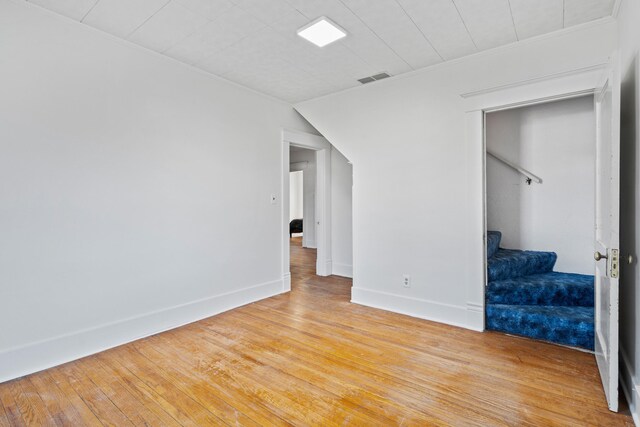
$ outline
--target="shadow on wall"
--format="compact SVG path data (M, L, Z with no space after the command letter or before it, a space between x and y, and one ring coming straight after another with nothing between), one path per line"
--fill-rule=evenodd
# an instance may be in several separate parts
M522 176L503 163L487 154L486 163L487 229L503 232L503 248L526 249L521 233L523 229L522 218L522 198L524 181ZM523 165L522 141L523 108L516 108L507 110L486 114L486 150L502 157L518 165Z
M626 354L633 353L636 347L636 309L635 305L637 289L637 276L635 270L638 266L637 255L636 229L637 183L637 155L638 127L636 122L638 115L638 69L638 64L640 59L637 55L627 70L623 70L623 78L621 92L621 158L620 221L620 242L623 259L621 263L620 308L621 344ZM635 361L632 356L629 361L633 376L640 367L634 366ZM631 265L627 261L629 255L633 255L634 261Z

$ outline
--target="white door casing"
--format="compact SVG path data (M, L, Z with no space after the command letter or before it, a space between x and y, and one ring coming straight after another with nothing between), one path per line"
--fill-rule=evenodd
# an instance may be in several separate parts
M467 280L467 328L484 331L485 290L487 265L486 254L486 194L484 182L486 173L484 161L485 153L484 117L486 113L583 96L590 96L594 94L603 70L609 66L605 63L597 63L582 68L529 79L495 87L487 87L460 94L464 104L466 124L467 174L468 184L468 209L474 212L476 220L467 224L469 235L474 236L472 244L468 245L465 261L469 267L469 276Z
M609 409L618 412L618 403L619 289L619 238L620 174L620 67L615 55L605 71L595 92L596 138L595 251L596 258L595 271L595 354Z
M289 150L291 145L316 151L316 215L315 220L317 252L316 263L316 274L320 276L328 276L332 274L331 248L331 157L330 153L331 145L324 137L303 132L287 130L282 130L282 172L281 176L282 226L282 262L283 292L291 291L289 229L289 177L290 161Z

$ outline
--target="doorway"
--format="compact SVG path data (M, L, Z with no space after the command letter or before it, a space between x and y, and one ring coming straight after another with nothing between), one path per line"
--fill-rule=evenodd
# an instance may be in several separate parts
M594 270L595 284L594 324L595 357L609 407L613 412L618 409L618 312L619 260L619 200L620 98L620 65L614 54L607 63L504 86L484 89L462 94L466 111L466 135L469 163L468 183L470 209L477 213L477 222L468 225L469 232L482 236L468 247L467 255L473 279L468 282L467 295L468 322L471 328L485 330L485 291L489 274L487 270L487 257L493 249L490 235L487 230L486 179L485 169L486 129L486 113L589 95L593 95L595 102L596 139L595 222L594 257L596 261Z
M335 275L350 279L353 275L352 236L352 194L353 172L351 163L323 137L301 132L284 130L282 136L282 251L283 291L291 291L291 273L292 247L299 253L306 253L304 262L309 263L310 257L315 257L314 274L318 276L326 276ZM291 182L299 179L298 171L302 171L302 216L299 209L299 184ZM291 222L296 219L302 220L302 236L293 228ZM292 195L293 189L298 189L297 195ZM292 212L301 217L293 219Z
M485 117L486 158L485 162L486 184L487 257L488 269L485 316L487 329L587 350L594 352L594 269L593 248L595 225L596 143L594 101L592 94L585 96L487 113Z
M296 131L283 130L282 137L282 180L281 184L282 204L281 216L282 220L282 257L283 291L291 291L290 256L290 195L291 147L312 151L315 159L315 189L313 223L316 251L316 274L320 276L327 276L331 274L331 164L330 145L326 139L320 136ZM306 220L306 228L310 230L309 220Z

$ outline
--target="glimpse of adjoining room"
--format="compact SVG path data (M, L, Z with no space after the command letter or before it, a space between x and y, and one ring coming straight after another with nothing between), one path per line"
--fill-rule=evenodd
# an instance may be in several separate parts
M328 154L324 160L328 162L321 172L318 161L318 151L295 144L289 145L289 208L288 225L289 243L291 247L299 247L295 254L305 254L303 264L313 259L315 273L324 277L329 270L329 274L352 278L352 165L346 157L330 144L326 143ZM323 239L320 235L322 230L321 226L323 212L327 217L323 225L331 231ZM293 257L293 249L290 259L291 272L295 275L296 261L300 260ZM329 257L321 262L317 256L323 249ZM319 183L326 180L325 174L328 174L328 189Z

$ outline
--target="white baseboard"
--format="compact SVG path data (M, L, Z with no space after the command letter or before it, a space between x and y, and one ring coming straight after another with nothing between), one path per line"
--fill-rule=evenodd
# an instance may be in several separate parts
M243 305L279 294L283 292L283 279L278 280L214 296L114 322L14 348L0 352L0 383L46 369L152 335L203 319Z
M332 261L330 260L323 261L319 258L317 258L316 261L316 274L319 276L329 276L334 273L332 273L332 267L333 269Z
M317 249L317 246L315 240L311 240L305 241L303 236L303 239L302 246L306 248Z
M332 274L335 275L349 278L353 278L353 270L352 265L341 264L337 263L332 263Z
M485 330L485 308L483 304L467 302L467 320L468 328L476 331L481 332Z
M291 291L291 276L290 272L288 272L283 275L282 285L283 287L283 292L287 292Z
M640 391L639 384L636 383L634 377L634 371L624 348L621 345L619 353L620 357L619 373L621 386L629 406L629 410L636 426L640 426L640 414L638 413L640 402Z
M352 297L351 302L375 308L386 310L419 318L469 329L477 330L476 325L470 325L468 319L468 312L467 307L451 305L423 299L405 296L367 289L354 287L352 290Z

